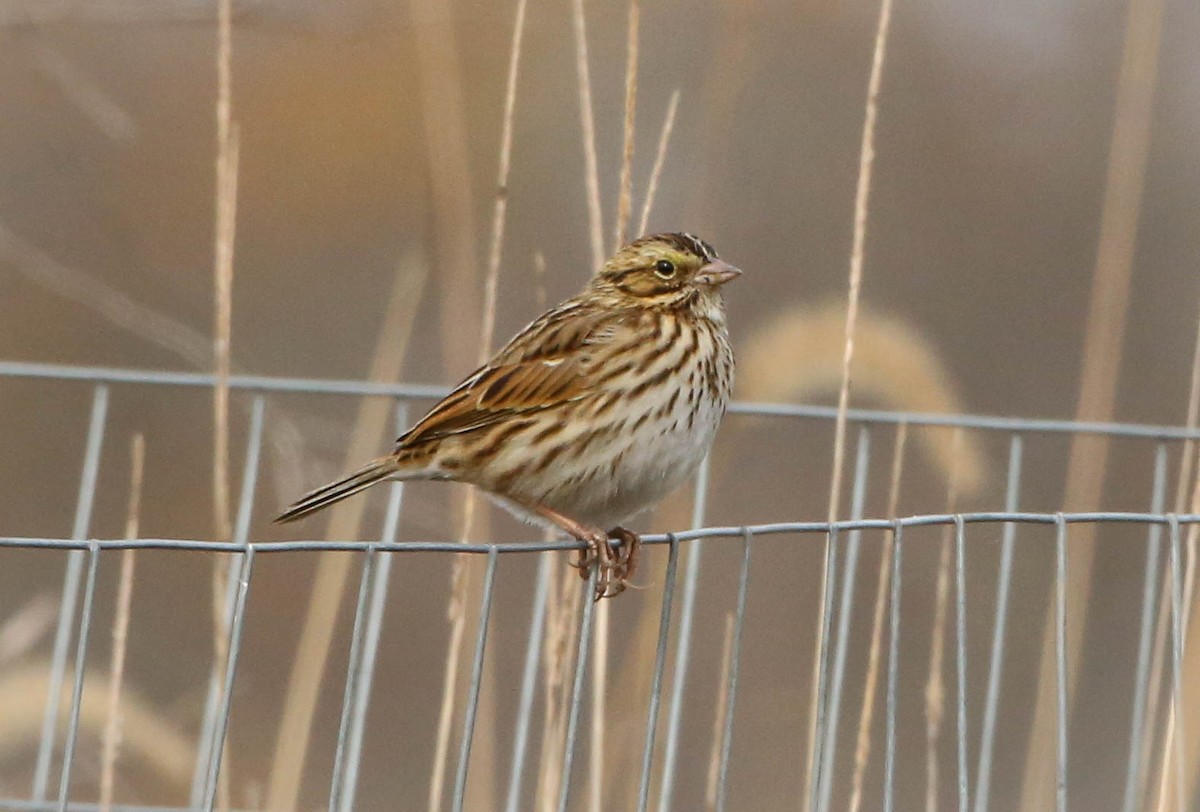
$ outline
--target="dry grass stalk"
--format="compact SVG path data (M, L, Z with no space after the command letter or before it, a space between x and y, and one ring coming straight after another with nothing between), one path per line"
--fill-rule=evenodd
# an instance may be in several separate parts
M943 669L952 544L955 527L948 525L943 528L936 586L936 599L931 641L929 675L925 695L926 737L926 812L937 812L939 778L937 753L944 715L945 690ZM954 465L951 470L947 491L947 513L956 513L958 506L958 466ZM953 445L956 450L962 447L963 429L959 427L953 430Z
M483 311L477 294L480 289L475 244L474 200L467 147L464 84L454 23L449 6L436 0L409 0L414 18L426 21L414 42L421 84L422 116L426 137L426 156L433 202L437 273L445 280L441 288L441 327L443 352L448 370L457 377L477 357L479 349L462 340L462 326L476 320ZM451 645L461 649L462 641L470 638L470 624L474 622L464 611L468 595L477 593L482 581L483 561L455 559L452 566L449 611L452 617ZM473 491L460 492L456 498L460 520L457 536L465 540L486 533ZM430 792L430 809L436 809L440 801L448 754L449 728L439 725L439 746L435 754ZM482 787L491 787L494 747L477 747L473 765L482 779L472 784L468 806ZM461 677L458 667L462 654L447 652L443 703L453 703ZM481 698L476 736L482 739L490 728L493 694L486 686Z
M491 356L494 340L499 276L507 211L508 180L510 171L517 84L526 14L527 0L518 0L516 10L507 77L490 248L484 285L483 318L478 356L480 365ZM468 624L467 598L471 590L471 568L478 569L467 555L459 555L453 561L447 614L451 629L445 665L442 698L427 807L432 811L440 809L446 776L449 768L449 748L462 651ZM472 489L464 495L459 539L465 542L472 537L479 511L478 494ZM483 754L490 758L490 749Z
M794 401L826 392L840 385L845 319L844 305L834 302L814 308L798 307L777 317L750 336L738 360L738 392L741 400ZM852 371L856 392L880 401L897 410L934 413L961 413L964 408L948 369L928 342L910 324L863 309L856 326L854 363ZM920 432L913 438L928 452L934 465L948 477L953 466L958 468L959 493L965 497L977 494L987 482L987 472L984 451L976 436L964 435L957 453L949 432Z
M58 613L58 602L47 591L35 596L0 625L0 667L20 657L35 647L53 625Z
M208 371L213 367L212 337L171 316L140 303L97 277L63 264L0 224L0 256L10 268L34 284L91 311L112 325L174 354L196 369ZM267 448L271 455L273 479L282 499L291 497L301 490L302 455L299 431L285 413L275 408L272 419L265 429ZM251 401L243 400L240 406L247 411L251 408ZM237 366L231 362L231 371L238 372Z
M483 312L479 363L485 362L489 356L494 337L499 273L501 263L508 197L508 180L510 171L517 82L526 12L527 0L518 0L509 60L500 145L490 247L484 289Z
M713 731L706 785L705 800L706 808L712 810L716 809L721 754L725 741L724 719L728 702L728 687L729 673L731 666L734 625L734 613L727 611L721 659L721 667L714 713Z
M293 660L280 726L276 739L265 809L295 809L318 695L328 659L330 645L353 554L326 551L320 554L297 650ZM397 269L390 298L368 376L371 381L394 381L400 373L428 272L427 262L418 251L402 257ZM385 398L365 398L360 402L355 427L346 451L345 468L350 468L378 452L379 440L392 424L392 402ZM325 536L334 539L357 538L367 500L355 499L332 506Z
M1164 0L1132 0L1129 6L1122 61L1118 83L1097 254L1084 337L1084 354L1076 419L1088 421L1111 421L1129 304L1129 293L1151 126ZM1039 682L1023 780L1021 809L1042 809L1052 805L1055 738L1052 734L1055 710L1055 630L1053 601L1047 604L1039 668ZM1095 557L1095 529L1086 523L1072 532L1072 582L1067 594L1067 615L1080 625L1067 641L1067 695L1073 703L1086 628ZM1089 510L1095 508L1103 490L1108 444L1106 437L1077 434L1072 438L1064 502L1064 510Z
M48 38L35 31L25 38L39 70L57 84L66 100L70 101L104 136L117 141L127 141L139 135L137 123L95 80L58 49L50 43Z
M1194 524L1188 527L1187 548L1187 561L1181 605L1185 614L1180 618L1183 655L1181 667L1181 685L1186 686L1196 685L1195 676L1200 670L1200 648L1195 641L1188 645L1189 633L1200 621L1200 604L1194 602L1194 589L1196 580L1197 546L1200 527ZM1169 714L1169 722L1175 739L1168 745L1179 749L1185 742L1195 742L1194 732L1200 725L1200 703L1194 691L1188 690L1188 701L1181 710ZM1182 752L1183 773L1171 787L1178 797L1189 798L1195 796L1198 765L1200 758L1196 746ZM1189 513L1200 513L1200 476L1195 481L1188 509ZM1169 792L1161 792L1160 808L1175 808L1166 802L1171 800Z
M615 230L615 249L624 245L627 239L627 229L632 207L632 168L635 138L636 100L638 68L640 0L631 0L629 4L627 38L627 58L623 126L623 146Z
M589 225L594 270L599 269L604 262L603 234L599 184L599 175L595 136L595 128L588 57L586 25L582 0L572 0L572 13L574 37L576 49L577 87L580 104L580 113L585 163L585 186L587 194Z
M433 812L441 808L446 776L449 769L449 752L458 677L466 628L467 561L465 555L455 555L452 565L449 602L447 608L447 618L451 625L443 672L442 697L439 712L437 732L428 798L428 808ZM476 507L476 498L471 494L466 497L463 506L463 539L472 526Z
M884 531L872 621L871 640L868 657L868 666L865 682L856 740L855 759L850 800L848 807L849 812L857 812L861 807L864 780L871 747L871 731L881 662L883 622L888 598L894 535ZM886 517L894 519L897 511L908 430L908 423L900 422L896 429Z
M545 705L538 777L537 808L545 812L555 811L563 777L561 769L572 680L571 676L578 644L577 637L579 629L577 619L584 590L579 588L578 577L574 570L566 569L560 575L554 576L547 597L547 606L550 610L547 615L543 648L544 692Z
M588 807L591 812L600 812L603 792L607 711L606 694L608 671L608 659L610 647L611 611L609 601L603 601L597 608L594 620L595 630L593 638L591 714L591 725L589 733L589 764Z
M232 121L232 43L231 0L219 0L218 21L216 128L214 271L215 295L213 356L216 380L213 391L214 435L212 469L214 528L218 540L232 539L229 473L229 392L233 266L236 220L239 150L238 126ZM213 681L218 685L227 663L229 631L224 612L225 596L231 585L232 571L226 556L214 556L212 576L213 644ZM226 768L219 772L218 808L229 809L228 741L226 737L221 754L212 756L221 759Z
M1172 693L1163 736L1159 780L1152 790L1149 807L1164 812L1174 806L1172 774L1177 768L1169 756L1176 748L1178 707ZM1195 444L1190 438L1183 445L1173 510L1179 514L1189 507L1188 494L1191 487L1193 511L1200 495L1200 478L1193 483ZM1170 616L1171 602L1169 598L1161 601L1152 660L1153 666L1150 682L1151 687L1158 686L1163 678L1162 674L1168 635L1172 633ZM1185 425L1193 429L1200 418L1200 319L1198 319L1193 352L1191 379ZM1147 710L1144 751L1151 752L1153 729L1149 722L1157 717L1157 690L1151 690L1151 704ZM1186 612L1194 585L1194 556L1190 555L1186 572L1184 591L1187 596L1180 607ZM1168 570L1159 591L1161 595L1170 596L1172 573ZM1197 527L1188 525L1189 554L1193 552ZM1179 618L1181 638L1186 639L1187 614Z
M533 255L535 306L537 311L542 312L547 309L548 294L545 281L546 273L546 262L545 257L542 251L538 250Z
M239 149L237 127L232 121L231 54L231 19L230 0L223 0L219 3L218 47L217 54L218 92L216 106L217 142L215 198L214 271L215 294L213 356L216 379L213 402L215 433L213 460L214 525L217 539L228 540L232 535L228 462L229 430L228 424L233 262L236 231L237 180Z
M891 0L881 0L866 99L854 209L853 241L850 260L841 385L839 393L828 517L831 522L835 520L840 504L841 483L845 453L845 435L850 383L850 370L854 352L854 337L863 271L868 210L875 151L874 144L878 104L892 5ZM811 812L814 769L817 762L816 741L820 683L820 653L825 647L825 598L829 588L828 555L823 560L815 650L811 682L810 709L806 748L804 795L804 811ZM827 548L831 541L827 536L824 542Z
M603 791L606 731L608 715L606 706L611 622L611 606L607 600L597 607L595 618L595 633L592 641L593 653L589 763L588 807L591 812L601 812ZM632 167L635 139L637 77L638 64L640 5L639 0L631 0L628 11L626 76L623 127L623 146L619 180L619 192L615 226L615 248L619 248L626 240L628 222L632 205Z
M737 398L744 401L797 401L829 391L840 383L845 314L843 305L818 306L817 310L799 306L752 334L739 356ZM931 347L910 325L863 309L857 326L853 375L857 391L878 399L896 410L937 413L959 413L963 408L948 371ZM963 497L978 494L987 480L984 452L976 437L968 434L961 439L961 448L956 453L950 432L921 432L915 436L929 455L931 463L948 478L952 466L957 465L958 490ZM646 696L653 664L658 625L658 617L646 612L638 619L636 630L623 633L629 648L618 681L623 688L618 698L631 713L634 698ZM663 503L654 519L655 526L676 526L688 520L682 493L677 493ZM628 787L631 781L615 787L611 775L621 775L621 761L637 749L613 746L608 761L610 793ZM662 576L665 562L650 558L643 563L645 583L656 583ZM718 446L712 461L713 482L718 481L728 462L727 454ZM636 786L632 786L629 803L635 803ZM884 543L892 543L888 534Z
M8 267L36 285L94 312L113 325L179 356L195 368L207 370L212 366L212 338L189 325L137 302L95 276L64 265L0 223L0 256Z
M115 768L121 742L122 721L120 701L124 670L136 551L131 549L122 550L116 609L112 632L113 646L110 663L110 680L107 710L107 722L103 732L99 805L102 812L108 812L111 806L115 782ZM145 451L144 436L138 432L131 442L131 479L125 529L125 539L138 538Z
M673 130L676 115L682 92L677 88L672 93L661 130L654 162L649 180L637 231L638 236L646 233L650 214L657 192L671 134Z
M194 744L179 731L177 724L169 720L135 693L125 688L122 692L119 714L122 720L123 749L128 756L147 766L169 786L183 788L191 778L196 756ZM0 759L13 758L41 734L44 698L48 689L49 662L42 661L6 671L0 678ZM79 721L80 732L99 736L109 723L108 699L112 692L109 675L101 671L87 671L85 675ZM73 682L72 672L68 671L64 685L66 691Z
M625 647L633 653L627 658L619 684L630 687L619 694L617 700L623 703L623 707L607 715L633 713L633 703L649 691L649 677L652 673L659 618L655 612L643 612L638 620L635 634L625 636L630 641ZM628 744L621 743L611 746L605 762L608 768L605 780L610 804L616 805L623 802L617 799L617 793L625 792L625 803L634 804L637 787L635 782L618 780L635 760L640 734L630 727ZM660 136L654 165L648 185L637 234L644 234L655 198L681 93L677 89L672 95ZM676 507L682 503L678 491L675 496L669 497L655 514L654 524L661 526L676 526L678 521L686 520L687 513ZM645 582L657 582L665 573L666 560L658 561L651 559L645 564Z

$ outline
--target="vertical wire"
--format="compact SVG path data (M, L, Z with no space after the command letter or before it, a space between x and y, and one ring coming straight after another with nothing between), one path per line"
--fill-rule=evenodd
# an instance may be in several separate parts
M1130 738L1129 760L1127 765L1124 804L1125 812L1135 812L1144 782L1144 771L1142 767L1142 731L1145 717L1153 626L1153 617L1157 599L1157 585L1162 527L1157 523L1151 523L1148 530L1147 549L1144 577L1141 615ZM1161 514L1164 508L1167 455L1166 443L1160 442L1156 449L1151 508L1152 513Z
M551 576L551 555L541 552L538 556L538 566L535 577L536 582L529 633L523 668L513 746L513 754L506 807L506 812L519 812L523 774L528 748L528 737L537 677L538 656L544 631L548 587Z
M956 742L958 799L958 812L967 812L969 804L969 782L967 748L967 718L966 695L967 666L966 641L965 560L965 525L961 513L954 516L955 528L956 645L957 738Z
M654 672L647 715L646 727L638 801L637 812L645 812L648 806L656 726L661 697L662 685L674 592L674 586L678 554L678 542L674 535L670 534L669 556L665 576Z
M743 528L743 552L741 568L739 576L739 587L726 695L728 699L725 711L716 798L716 812L724 812L726 803L728 771L731 753L735 705L739 686L740 658L746 609L751 552L752 533L748 528Z
M498 555L498 549L494 545L489 551L483 589L478 616L478 630L464 720L461 745L455 783L452 809L456 812L462 812L464 805L469 763L484 666L484 660Z
M686 680L689 668L695 598L697 589L703 540L697 538L689 543L680 610L680 621L673 675L671 700L669 706L658 812L668 812L671 806L678 750L678 742ZM707 454L697 472L695 486L691 527L698 528L704 526L710 470Z
M209 751L212 755L209 761L202 809L206 812L212 812L215 804L220 768L231 708L233 688L244 626L247 601L254 557L254 547L248 544L245 552L241 554L241 565L232 620L230 627L229 654L222 693L222 700Z
M331 780L330 785L329 812L336 812L342 791L347 738L360 665L364 620L370 589L371 578L378 557L377 548L372 543L363 556L363 564L351 637L351 642Z
M1011 522L1005 522L1002 536L1001 558L997 575L997 592L994 625L985 702L985 710L981 733L982 738L977 775L977 783L974 812L986 812L988 805L996 719L1003 672L1006 629L1016 526ZM1011 437L1006 492L1005 511L1012 513L1018 509L1022 456L1022 436L1014 433Z
M248 435L246 457L240 491L238 513L235 524L233 540L239 544L244 544L248 539L258 475L261 451L261 443L264 424L265 398L261 394L255 396L252 402Z
M828 812L831 800L840 711L856 573L861 535L861 529L850 530L843 573L830 698L821 768L816 777L819 790L819 804L815 808L823 812ZM863 517L870 452L870 434L868 426L864 422L859 428L851 503L851 520L859 520Z
M1185 718L1182 705L1182 657L1180 543L1180 534L1178 518L1172 514L1169 518L1170 548L1171 601L1172 647L1172 677L1173 713L1176 735L1174 736L1175 784L1176 804L1179 812L1184 812L1186 805L1183 780L1185 766L1184 737L1182 733L1182 725Z
M68 553L51 663L48 691L33 781L32 800L39 802L46 800L50 767L53 756L56 728L75 611L85 554L81 549ZM88 534L93 506L106 421L109 391L107 384L98 384L94 390L72 536L73 540L83 540Z
M903 526L899 521L893 523L893 552L891 582L891 594L889 610L889 640L886 695L886 738L884 788L884 812L894 812L897 711L897 694L901 587Z
M227 723L229 697L222 694L222 686L215 673L211 677L197 752L190 806L199 806L210 791L215 794L216 786L209 787L208 782L216 777L221 752L211 749L214 743L223 748L224 730L217 731L218 725ZM233 541L239 545L247 545L260 463L266 397L260 394L253 399L237 517L235 524ZM225 607L225 623L233 639L233 622L241 599L244 608L245 599L241 597L241 584L230 578ZM248 579L249 571L243 552L241 561L243 576ZM227 662L227 681L231 688L232 670ZM223 698L225 703L223 711L226 721L220 721ZM237 558L230 558L230 574Z
M377 557L371 584L361 662L355 681L353 704L347 735L344 775L341 779L339 807L342 812L352 812L357 788L367 711L369 704L393 558L393 554L384 554ZM397 481L392 483L380 539L385 543L395 541L403 503L404 483ZM396 406L396 426L399 434L407 427L407 403L398 402Z
M88 557L88 569L85 586L85 592L79 626L73 690L68 729L60 777L58 804L58 812L66 812L74 753L77 740L84 679L88 638L95 594L95 588L100 548L94 540L89 546Z
M586 673L595 602L594 596L598 575L599 567L592 567L582 604L580 627L572 689L564 748L558 808L559 812L566 812L569 799L571 776L574 758L580 707L582 701L584 680Z
M1067 566L1067 529L1063 513L1058 513L1056 519L1055 627L1056 685L1056 739L1057 743L1056 766L1056 812L1067 812L1067 768L1068 746L1067 727L1068 719L1066 665L1066 596Z
M260 461L266 397L260 394L253 398L237 517L235 522L233 541L244 546L248 538ZM214 739L221 698L221 681L215 672L210 675L198 745L189 806L195 807L201 804L214 754L208 747ZM224 609L224 625L229 628L235 612L238 588L233 578L229 577ZM228 572L231 577L238 559L231 556L228 565Z
M816 810L822 770L821 760L826 718L826 696L828 676L829 640L833 612L834 588L836 581L838 529L832 523L827 533L822 607L820 613L821 627L818 631L819 635L816 696L816 715L812 745L809 793L806 808Z

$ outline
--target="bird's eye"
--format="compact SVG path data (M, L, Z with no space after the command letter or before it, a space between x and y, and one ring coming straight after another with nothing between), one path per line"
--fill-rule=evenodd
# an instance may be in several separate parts
M658 276L664 279L669 279L675 275L676 267L670 260L662 259L655 264L655 271Z

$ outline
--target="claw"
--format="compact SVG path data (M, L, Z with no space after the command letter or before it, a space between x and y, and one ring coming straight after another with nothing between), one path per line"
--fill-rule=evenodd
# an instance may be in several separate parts
M640 538L634 533L624 528L618 527L609 531L601 540L597 538L597 565L599 569L595 590L594 600L615 597L630 587L629 580L636 568L640 546ZM610 539L621 541L616 550L608 543Z

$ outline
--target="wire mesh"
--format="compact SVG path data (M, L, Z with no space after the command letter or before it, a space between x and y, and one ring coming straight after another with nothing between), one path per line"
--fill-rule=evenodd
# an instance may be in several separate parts
M738 808L730 799L731 766L739 755L735 729L740 694L750 673L742 661L747 626L776 622L771 616L750 617L752 550L772 536L826 538L830 557L824 621L815 753L810 801L815 810L835 809L835 784L844 783L849 764L838 737L853 729L843 710L864 532L879 531L892 539L885 664L883 755L877 797L867 808L900 809L898 782L905 770L919 771L906 756L903 706L910 697L901 672L905 630L914 627L907 591L921 581L905 558L910 534L923 528L945 528L953 541L953 781L947 784L959 811L986 812L993 798L992 777L1009 638L1010 590L1018 571L1015 547L1019 527L1041 526L1054 530L1053 595L1055 677L1056 807L1065 810L1071 797L1070 731L1066 644L1069 529L1077 525L1145 528L1145 561L1129 726L1123 808L1136 809L1145 791L1142 729L1146 723L1155 611L1165 599L1170 616L1168 677L1174 724L1178 725L1187 696L1181 684L1187 606L1182 583L1181 528L1200 524L1200 516L1164 512L1169 444L1200 438L1200 430L1175 427L850 410L857 441L848 519L840 521L792 521L740 526L704 526L709 468L697 478L692 529L643 537L644 544L667 551L653 660L640 755L635 808L648 809L657 786L657 809L674 809L689 673L696 668L692 643L703 544L740 545L730 651L717 739L713 809ZM89 640L93 632L98 570L109 552L130 549L225 555L232 575L224 602L229 654L223 671L208 683L189 800L176 806L114 805L113 810L214 810L258 560L319 550L356 553L361 560L330 781L326 788L330 811L355 809L391 568L398 555L423 553L486 556L454 770L451 809L465 809L480 695L489 679L487 655L501 558L581 548L577 541L461 542L396 539L403 508L403 484L392 484L381 534L376 540L253 541L254 513L268 398L279 392L392 397L397 401L397 425L404 426L410 400L440 395L439 387L235 376L229 384L252 397L235 531L230 542L183 538L103 539L90 537L90 521L98 486L112 386L209 387L213 376L0 362L0 377L68 381L93 387L72 535L68 538L0 536L0 562L21 549L64 553L62 596L49 664L47 700L28 794L4 787L0 809L38 811L98 808L71 793ZM957 427L1001 433L1009 439L1003 510L865 518L873 428L896 425ZM1025 436L1078 433L1144 439L1155 443L1149 511L1045 512L1019 509ZM529 601L529 626L523 647L504 799L508 810L525 808L540 650L544 642L551 561L542 555ZM971 532L992 525L1002 529L986 658L969 660L966 580ZM582 804L573 776L582 728L595 604L587 599L580 603L556 806L564 811ZM829 420L836 412L824 407L736 403L732 413L787 419ZM1186 736L1175 735L1172 752L1160 754L1179 782L1185 769ZM983 681L981 708L970 709L968 677ZM1160 565L1163 528L1168 542L1166 570ZM50 795L57 765L57 795ZM1188 808L1180 790L1179 809Z

